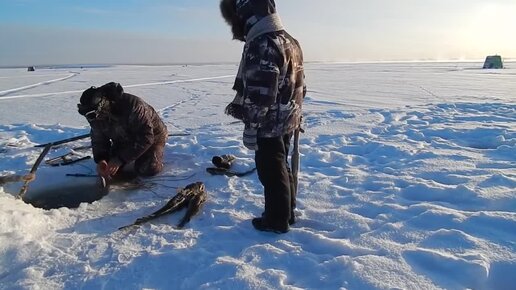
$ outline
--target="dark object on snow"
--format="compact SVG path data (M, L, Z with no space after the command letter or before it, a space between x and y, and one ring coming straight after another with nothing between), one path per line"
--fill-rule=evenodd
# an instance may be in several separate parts
M256 168L243 172L237 172L227 169L222 168L208 167L210 168L206 168L206 171L211 174L214 175L225 175L231 177L233 176L240 177L246 176L256 171Z
M491 56L487 56L484 63L483 68L484 69L504 69L502 57L498 55L493 55Z
M35 71L35 67L33 66L29 66L27 69L27 71L31 72L34 71Z
M212 159L212 163L217 167L212 167L206 168L207 172L213 175L224 175L232 177L233 176L242 177L250 174L254 172L256 168L243 172L238 172L231 170L231 166L236 158L234 155L229 154L225 154L220 156L214 156Z
M186 213L177 226L178 228L182 228L189 222L191 218L199 212L200 208L206 200L207 196L205 185L201 182L196 182L186 186L185 188L179 189L177 194L164 206L150 215L140 218L139 218L132 224L119 228L119 230L127 228L132 226L139 225L162 216L176 212L186 207L187 209Z
M218 156L214 156L212 159L212 163L218 168L230 169L231 166L233 161L236 159L234 155L229 154L225 154L225 155Z

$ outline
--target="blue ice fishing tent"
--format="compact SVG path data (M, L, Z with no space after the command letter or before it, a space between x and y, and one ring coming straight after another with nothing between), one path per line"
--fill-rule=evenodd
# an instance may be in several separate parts
M498 55L493 55L491 56L487 56L484 63L483 68L484 69L504 69L502 57Z

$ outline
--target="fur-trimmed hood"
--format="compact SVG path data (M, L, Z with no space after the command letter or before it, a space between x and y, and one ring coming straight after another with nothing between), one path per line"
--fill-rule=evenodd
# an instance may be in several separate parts
M250 30L258 21L267 16L276 13L276 6L274 0L236 0L236 12L239 17L244 21L245 25L244 31L246 35Z
M263 18L276 13L276 6L274 0L221 0L220 5L221 14L225 20L232 28L233 38L238 40L245 41L246 36L251 29L257 22Z

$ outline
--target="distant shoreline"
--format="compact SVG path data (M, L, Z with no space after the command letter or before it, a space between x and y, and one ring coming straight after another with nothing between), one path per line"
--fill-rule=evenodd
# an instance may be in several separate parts
M32 66L38 69L69 69L100 68L107 68L115 66L197 66L220 65L238 65L238 62L207 62L203 63L131 63L95 64L63 64L51 65L47 64L43 65L26 65L0 66L0 69L10 69L27 68ZM389 60L383 61L379 60L373 61L305 61L306 64L390 64L429 63L483 63L485 59L479 59L477 60ZM508 58L503 60L506 63L512 63L516 62L516 59Z
M194 66L217 65L226 65L239 64L235 62L215 62L211 63L207 62L205 63L123 63L101 64L59 64L29 65L21 65L1 66L0 64L0 69L5 69L24 68L33 67L41 69L55 69L78 68L107 68L115 66Z

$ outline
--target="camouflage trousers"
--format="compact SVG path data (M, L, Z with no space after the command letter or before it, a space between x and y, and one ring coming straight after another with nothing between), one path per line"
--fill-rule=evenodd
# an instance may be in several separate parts
M142 176L153 176L161 172L163 169L164 150L167 138L167 134L166 133L156 137L155 143L143 154L139 158L135 160L134 165L134 169L137 175Z

